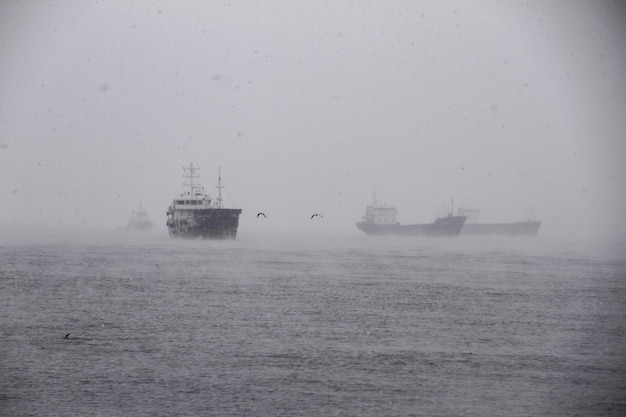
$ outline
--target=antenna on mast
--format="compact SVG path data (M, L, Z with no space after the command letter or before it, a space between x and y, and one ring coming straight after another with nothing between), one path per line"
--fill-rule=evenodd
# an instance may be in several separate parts
M189 167L183 167L184 173L183 177L189 179L189 182L184 184L193 188L193 179L195 178L199 178L199 174L195 173L201 168L199 167L195 167L194 168L193 163L190 163Z
M203 188L200 183L194 183L194 179L201 177L197 172L201 168L198 166L194 166L192 162L188 167L183 167L184 172L183 176L186 180L183 185L190 188L188 192L187 190L187 195L195 195L204 194Z
M218 167L218 186L216 187L218 190L218 197L216 202L217 204L217 208L221 208L222 206L222 200L221 191L223 187L221 184L221 167Z

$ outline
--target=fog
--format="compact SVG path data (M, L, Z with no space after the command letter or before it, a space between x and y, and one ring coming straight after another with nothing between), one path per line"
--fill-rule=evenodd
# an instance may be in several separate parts
M626 136L626 7L621 1L531 1L425 1L311 2L279 1L239 2L144 1L68 2L14 1L0 5L0 196L0 230L10 233L23 229L114 229L125 225L140 203L148 210L157 231L166 234L164 211L183 187L182 167L192 162L201 167L202 183L213 193L221 166L225 205L243 209L238 234L281 232L360 233L355 227L375 191L378 201L397 206L401 223L430 222L454 206L479 208L482 221L518 221L533 217L543 221L539 236L626 237ZM323 213L324 218L309 219L312 213ZM255 218L263 210L268 219Z

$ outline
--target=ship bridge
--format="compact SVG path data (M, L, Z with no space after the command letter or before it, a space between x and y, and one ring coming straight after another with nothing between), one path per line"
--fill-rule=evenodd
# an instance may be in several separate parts
M398 212L396 208L392 206L382 206L375 204L367 207L365 217L364 215L364 220L370 222L383 225L386 224L397 224L397 216Z

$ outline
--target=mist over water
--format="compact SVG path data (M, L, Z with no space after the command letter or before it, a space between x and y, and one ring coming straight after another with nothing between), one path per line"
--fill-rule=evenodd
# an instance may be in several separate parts
M626 140L626 10L622 2L374 1L352 3L286 2L107 1L3 2L0 6L0 372L0 415L170 416L174 415L263 416L483 416L487 415L618 416L626 415ZM542 222L537 238L460 237L452 239L368 237L355 227L375 194L380 203L396 206L401 224L429 223L457 208L479 209L482 223L518 222L533 218ZM167 237L166 210L183 188L183 165L201 166L201 182L214 199L220 171L224 206L243 209L236 241L176 240ZM141 205L154 223L151 232L121 230Z

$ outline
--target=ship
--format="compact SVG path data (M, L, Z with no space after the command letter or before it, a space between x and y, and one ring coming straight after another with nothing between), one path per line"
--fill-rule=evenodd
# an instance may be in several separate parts
M178 197L173 200L166 213L167 217L166 225L168 229L169 237L178 238L229 239L236 239L241 209L223 207L221 194L223 186L221 180L221 167L218 171L218 197L214 200L204 192L204 187L197 181L200 177L198 172L200 168L192 163L187 167L183 167L183 174L185 191Z
M446 237L458 237L467 217L452 215L452 212L446 216L437 218L433 223L423 224L400 224L397 220L398 211L394 206L390 206L378 204L374 195L374 200L372 204L366 207L366 211L361 222L356 222L356 227L368 235L381 236L389 235L402 236Z
M466 216L467 220L461 231L461 236L537 236L541 222L533 219L529 219L525 221L521 221L508 223L481 223L477 220L481 210L473 209L468 209L458 208L458 214Z
M125 229L126 230L147 231L152 229L153 224L149 217L147 211L143 209L140 201L139 209L138 211L134 211L131 213L131 217Z

